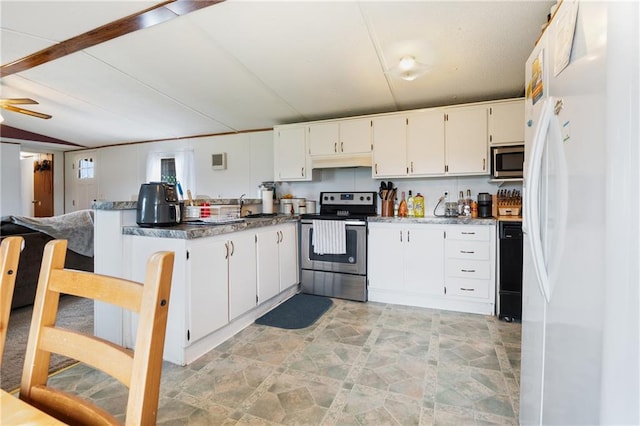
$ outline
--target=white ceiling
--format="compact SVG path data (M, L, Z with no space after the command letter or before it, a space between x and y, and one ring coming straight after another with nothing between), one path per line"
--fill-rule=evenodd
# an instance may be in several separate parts
M2 110L5 125L90 147L124 143L269 128L278 124L522 96L524 83L524 63L546 19L552 1L447 1L326 1L322 2L226 1L0 79L0 97L31 97L41 104L28 108L54 116L50 121ZM0 5L2 65L112 21L150 7L160 1L24 1L2 0ZM431 66L428 74L409 83L385 73L406 53Z

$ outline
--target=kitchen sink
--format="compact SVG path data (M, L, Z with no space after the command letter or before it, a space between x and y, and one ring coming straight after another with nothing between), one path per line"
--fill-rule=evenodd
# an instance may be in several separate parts
M254 214L249 214L245 216L242 217L244 218L261 218L274 217L278 214L276 213L256 213Z

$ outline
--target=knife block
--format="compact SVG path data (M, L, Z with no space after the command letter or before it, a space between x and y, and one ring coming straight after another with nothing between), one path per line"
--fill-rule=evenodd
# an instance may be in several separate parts
M381 203L382 211L381 216L384 217L393 217L394 209L393 204L393 200L382 200Z

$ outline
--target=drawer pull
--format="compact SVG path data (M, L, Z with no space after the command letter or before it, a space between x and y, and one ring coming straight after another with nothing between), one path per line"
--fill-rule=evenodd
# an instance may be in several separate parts
M475 289L471 288L460 288L460 290L465 291L475 291Z
M475 235L475 232L463 232L465 231L461 232L462 235Z
M462 269L461 272L472 273L476 272L476 270L474 270Z
M470 251L460 250L460 253L465 254L472 254L476 253L474 251Z

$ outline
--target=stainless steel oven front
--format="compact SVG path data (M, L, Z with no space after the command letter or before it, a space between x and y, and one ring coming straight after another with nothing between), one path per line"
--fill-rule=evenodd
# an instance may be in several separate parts
M367 279L366 275L367 267L366 259L367 251L367 225L365 220L359 220L339 219L345 220L346 238L346 254L315 254L312 244L313 238L313 229L312 220L301 220L300 245L301 288L304 293L361 301L367 301Z

